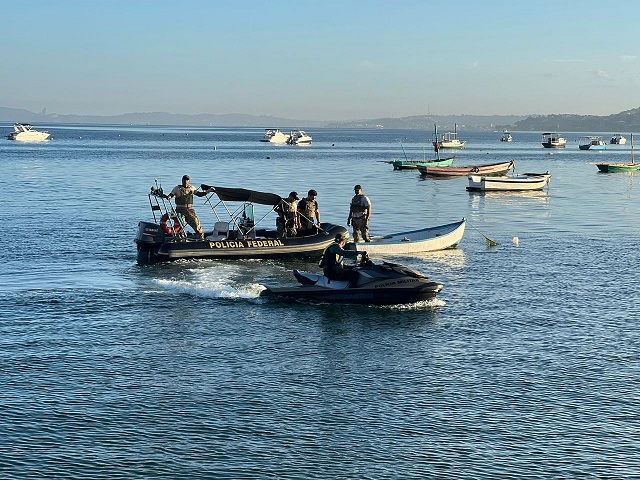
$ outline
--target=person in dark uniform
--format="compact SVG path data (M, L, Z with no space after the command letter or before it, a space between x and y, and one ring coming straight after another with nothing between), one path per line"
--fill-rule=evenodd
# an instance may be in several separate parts
M318 194L316 190L310 189L306 197L299 201L297 207L301 225L302 235L311 235L317 233L316 224L320 227L320 216L319 207L316 198Z
M349 239L349 232L341 232L335 236L334 243L329 246L324 250L319 266L323 268L323 274L331 280L348 280L351 287L356 285L358 274L351 268L344 266L344 257L355 257L360 254L366 257L367 252L354 250L345 250L344 247Z
M297 209L296 200L299 200L298 192L292 191L286 199L281 199L278 205L274 209L278 215L278 218L276 219L277 233L278 238L295 237L300 227L300 221Z

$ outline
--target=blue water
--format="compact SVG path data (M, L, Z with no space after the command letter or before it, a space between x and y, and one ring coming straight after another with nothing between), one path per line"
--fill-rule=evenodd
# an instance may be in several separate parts
M572 133L566 151L543 150L539 133L513 133L513 144L499 143L500 133L459 132L468 145L456 161L457 165L515 159L517 172L551 171L549 191L525 194L469 194L466 179L431 180L410 171L393 171L388 162L395 157L430 158L430 132L315 129L310 148L260 144L261 129L44 125L55 139L41 146L0 140L0 189L3 193L0 280L0 466L1 479L229 478L332 479L640 478L640 307L637 247L640 243L640 175L598 173L593 161L630 161L630 146L609 146L606 152L580 152ZM134 237L138 221L152 219L147 194L155 179L169 189L186 173L197 183L250 188L282 194L316 188L323 221L345 224L353 185L360 182L373 202L372 234L381 234L468 219L469 224L459 249L394 260L420 271L446 286L435 301L394 307L313 305L284 303L257 297L264 285L294 284L291 268L314 269L315 264L302 261L186 261L141 267L136 264ZM215 221L205 205L195 204L201 220L209 229ZM490 249L483 235L500 244Z

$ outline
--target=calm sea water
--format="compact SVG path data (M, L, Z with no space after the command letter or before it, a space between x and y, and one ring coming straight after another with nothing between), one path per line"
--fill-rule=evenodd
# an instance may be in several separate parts
M331 479L432 478L457 479L516 478L640 478L640 356L638 246L640 242L640 175L599 173L591 161L629 161L631 146L612 146L600 153L579 151L573 133L564 152L542 149L539 133L513 133L513 144L499 143L500 133L459 132L469 146L458 154L457 165L515 159L518 172L549 171L553 176L548 191L530 194L469 194L466 179L431 180L410 171L394 171L387 162L395 157L430 158L430 132L313 129L314 144L307 148L261 144L261 129L50 125L54 140L39 146L0 140L0 187L5 199L0 215L4 233L0 238L0 477L4 479L227 478ZM197 183L250 188L282 194L316 188L323 220L345 224L354 183L361 183L374 204L373 235L469 219L467 231L459 249L395 261L423 272L446 286L436 301L392 307L289 304L257 297L263 285L294 284L291 268L314 269L316 265L300 261L186 261L143 267L136 265L134 237L138 221L152 219L147 194L156 178L167 190L186 173ZM207 206L196 204L202 222L210 228L214 220ZM489 248L483 235L500 244Z

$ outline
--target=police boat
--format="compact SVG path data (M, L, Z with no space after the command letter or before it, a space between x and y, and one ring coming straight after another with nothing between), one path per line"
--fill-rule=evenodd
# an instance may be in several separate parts
M261 296L318 302L361 304L390 305L412 303L433 299L442 290L443 285L428 279L425 275L401 265L385 262L378 264L371 261L368 255L364 255L359 265L353 268L357 275L354 282L331 280L323 275L309 273L293 270L293 274L300 284L292 287L268 287L261 292Z
M258 228L266 218L275 219L274 208L284 200L280 195L239 188L218 187L202 184L199 188L208 193L203 202L212 209L214 220L213 229L205 230L204 239L192 232L187 232L185 219L177 213L158 181L148 195L154 221L139 221L135 242L137 246L137 262L143 264L184 259L254 259L293 258L319 258L325 248L333 243L335 235L347 231L344 227L329 223L322 223L311 230L300 232L294 237L279 238L276 228ZM256 221L254 205L263 205L267 212ZM203 215L199 214L200 219L203 224Z

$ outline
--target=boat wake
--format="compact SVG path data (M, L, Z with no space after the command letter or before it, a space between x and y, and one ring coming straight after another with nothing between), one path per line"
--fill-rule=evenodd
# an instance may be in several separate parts
M432 299L418 302L407 304L402 304L382 306L376 306L379 308L383 308L391 310L395 310L408 311L430 309L446 306L446 302L442 300L437 298Z
M187 294L203 298L246 299L258 298L265 287L255 282L255 278L246 269L242 270L237 266L223 265L217 265L213 268L197 268L185 270L176 278L154 280L160 287L167 291L178 294Z

